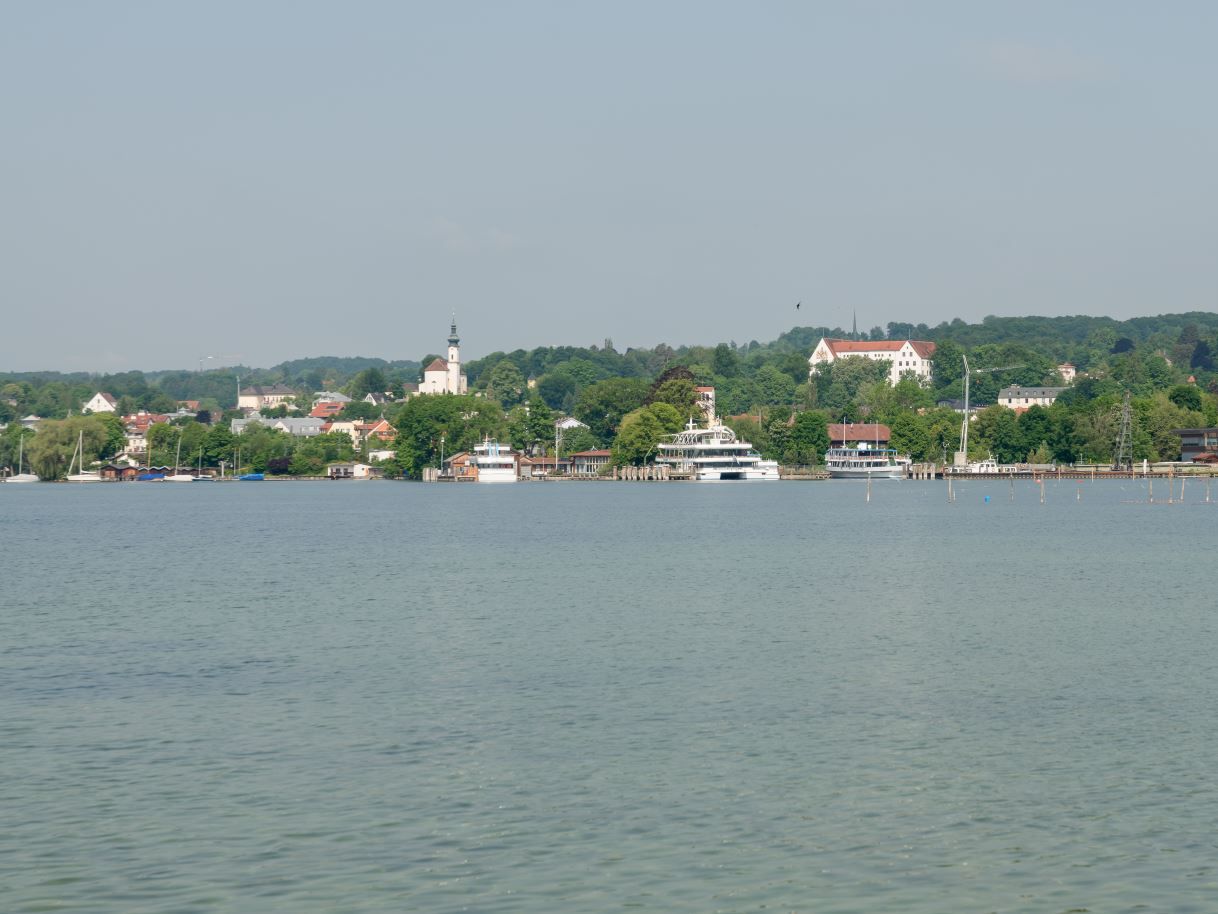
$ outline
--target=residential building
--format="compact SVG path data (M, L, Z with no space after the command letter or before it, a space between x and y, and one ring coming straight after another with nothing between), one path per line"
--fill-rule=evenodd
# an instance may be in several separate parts
M890 363L889 383L895 385L907 373L911 373L921 382L928 383L932 376L933 360L936 344L928 341L908 340L901 341L891 340L864 341L822 338L809 358L809 377L820 364L830 364L843 357L861 357Z
M327 465L327 476L331 479L363 479L382 478L384 472L383 468L357 462L355 463L338 463Z
M829 423L828 428L831 447L856 447L861 444L865 444L871 447L888 448L891 437L891 431L887 425L876 423Z
M329 401L316 402L310 413L310 417L317 418L324 420L332 419L341 412L346 407L346 403Z
M1031 387L1009 386L999 391L997 404L1002 406L1021 412L1034 405L1046 407L1051 405L1065 389L1061 387Z
M598 449L578 452L571 455L572 464L571 471L574 476L596 476L609 462L611 458L611 451L607 449Z
M1192 461L1211 462L1218 461L1218 427L1175 429L1171 432L1181 437L1181 453L1180 460L1185 462Z
M465 394L467 390L467 377L461 369L459 346L459 339L454 315L448 340L447 359L436 358L424 368L423 379L417 391L421 394Z
M1068 385L1072 384L1077 375L1077 371L1075 366L1068 361L1057 366L1057 370L1064 383Z
M272 408L295 398L296 394L294 390L282 384L277 384L269 386L256 385L239 390L238 409L260 411L266 408Z
M556 429L563 431L569 430L575 428L588 428L588 426L577 419L573 417L564 417L555 421L555 425Z
M117 399L108 393L99 391L89 400L81 405L82 412L89 413L113 413L117 412Z
M392 392L368 392L362 401L375 405L383 406L394 402L394 398Z
M696 405L703 415L703 419L707 426L709 426L714 423L716 416L716 409L715 388L712 386L699 386L695 388L698 395Z
M263 420L272 428L286 433L294 437L312 437L322 434L324 420L311 416L309 417L288 417L272 420Z
M539 456L531 457L520 455L517 461L517 474L519 478L542 478L552 476L569 475L571 466L571 459L567 457L556 457Z
M314 406L323 402L330 402L343 404L350 403L352 399L344 394L333 391L319 391L314 393L313 402Z

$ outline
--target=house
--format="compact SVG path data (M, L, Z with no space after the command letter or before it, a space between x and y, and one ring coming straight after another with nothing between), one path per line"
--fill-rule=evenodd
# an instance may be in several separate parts
M578 452L571 455L572 464L571 473L575 476L596 476L609 462L611 458L611 451L607 449L598 449Z
M1218 427L1175 429L1171 433L1181 437L1181 453L1180 460L1186 462L1194 461L1209 462L1218 459Z
M141 473L141 468L133 465L126 465L114 463L108 463L101 466L98 471L102 480L113 480L130 481L135 479Z
M382 449L370 448L367 453L368 459L376 463L392 460L396 457L396 451L392 449Z
M320 401L315 404L308 416L324 420L332 419L342 411L347 404L335 401Z
M330 402L343 404L350 403L352 399L344 394L332 391L319 391L314 393L313 404L315 406L323 402Z
M168 422L168 417L161 414L152 414L142 410L137 413L122 417L126 441L124 453L132 455L137 454L146 454L148 445L147 440L148 429L154 424Z
M43 420L43 418L34 414L31 414L23 417L19 420L23 428L30 429L36 429Z
M573 417L564 417L555 421L555 427L557 430L564 431L576 428L583 428L587 430L588 426L577 419Z
M457 481L477 481L477 468L473 461L473 453L462 451L455 454L445 460L442 475L447 478L451 478Z
M284 432L294 437L312 437L322 434L323 420L310 416L297 418L281 418L268 422L271 428Z
M403 397L407 400L419 394L420 386L418 383L410 382L403 382Z
M201 409L199 400L179 400L177 403L180 410L184 410L194 414L197 414Z
M828 428L831 447L856 447L862 443L872 447L885 448L889 446L891 435L890 428L884 424L874 423L829 423Z
M695 388L698 396L696 405L703 415L704 420L708 427L714 423L716 415L715 387L711 386L699 386Z
M530 457L521 455L517 460L517 477L523 479L570 475L571 459L562 457L557 458L542 456Z
M1057 366L1057 371L1064 383L1068 385L1072 384L1077 374L1076 367L1068 361Z
M427 395L442 394L465 394L467 390L467 377L461 370L459 347L459 339L454 315L448 342L447 359L436 358L424 368L423 379L418 388L418 393Z
M362 423L359 429L361 433L361 443L374 441L382 443L392 442L397 436L397 430L383 417L372 422Z
M117 399L108 393L98 391L93 397L82 405L81 410L85 413L113 413L117 412Z
M889 382L893 386L907 373L911 373L921 382L928 383L932 376L933 360L936 344L928 341L908 340L901 341L893 340L863 341L822 338L809 358L809 378L819 365L832 363L843 357L861 357L890 363Z
M1031 387L1009 386L999 391L997 404L1020 412L1033 405L1050 406L1065 389L1061 387Z
M294 390L282 384L277 384L269 386L256 385L239 390L238 409L259 411L265 408L278 406L294 399L296 395Z
M327 476L331 479L362 479L383 478L383 468L371 466L367 464L358 463L341 463L329 464L327 468Z
M363 399L363 402L381 406L394 402L392 392L368 392Z

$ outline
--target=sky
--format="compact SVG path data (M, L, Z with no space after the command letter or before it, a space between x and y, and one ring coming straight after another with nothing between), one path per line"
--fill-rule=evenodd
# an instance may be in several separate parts
M0 371L156 369L256 365L320 355L415 359L442 349L455 311L466 358L544 345L638 345L766 341L795 325L878 325L1003 315L1105 314L1120 317L1218 308L1218 54L1218 4L1207 2L733 2L498 3L316 2L0 2Z

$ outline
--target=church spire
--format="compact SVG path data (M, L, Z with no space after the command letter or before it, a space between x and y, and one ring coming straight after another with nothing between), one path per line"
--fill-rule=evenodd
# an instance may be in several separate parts
M455 346L459 345L459 338L457 333L457 329L455 315L455 310L452 316L452 320L448 342L450 346Z

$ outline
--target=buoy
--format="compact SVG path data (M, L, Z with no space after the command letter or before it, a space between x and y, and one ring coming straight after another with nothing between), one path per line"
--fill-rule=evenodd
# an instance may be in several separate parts
M984 496L984 500L985 504L990 502L990 497L991 496L988 495Z

